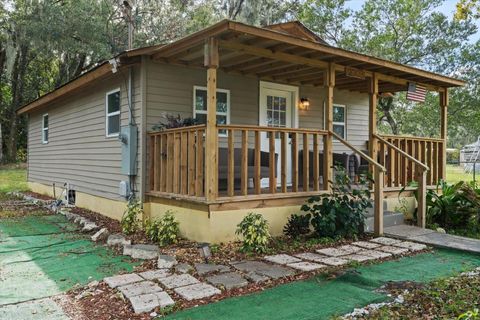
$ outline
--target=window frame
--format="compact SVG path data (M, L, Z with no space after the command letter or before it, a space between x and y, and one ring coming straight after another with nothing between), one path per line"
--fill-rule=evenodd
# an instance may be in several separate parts
M227 112L218 112L216 109L216 116L220 115L221 116L226 116L226 124L229 125L230 123L230 108L231 104L230 99L230 91L229 89L225 89L217 88L216 91L218 95L218 92L225 93L227 96ZM193 118L196 118L197 113L199 114L203 114L207 115L208 110L197 110L196 107L196 91L199 90L207 91L207 87L203 86L194 86L193 89ZM228 135L226 132L224 133L219 132L219 136L224 137Z
M48 144L49 140L49 123L50 123L49 115L50 114L46 113L42 115L42 130L41 134L42 138L42 144ZM48 125L46 128L45 125L45 117L47 117L48 121ZM47 132L47 139L45 139L45 132Z
M117 88L110 91L106 92L105 97L105 134L107 138L118 137L120 132L120 128L121 120L120 116L121 114L121 94L120 97L119 106L119 110L114 112L109 113L108 110L108 99L109 95L116 93L120 93L120 88ZM109 117L115 116L119 114L119 130L117 133L109 134Z
M344 110L344 121L342 122L338 122L332 121L332 128L333 130L333 126L337 125L338 126L343 126L344 130L343 129L344 135L342 138L342 139L347 140L347 109L346 105L338 104L333 103L333 108L338 107L343 108Z

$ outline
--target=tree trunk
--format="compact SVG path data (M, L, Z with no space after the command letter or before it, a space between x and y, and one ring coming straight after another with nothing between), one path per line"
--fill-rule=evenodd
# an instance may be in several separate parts
M28 62L28 46L22 43L16 54L12 75L12 101L10 107L10 126L9 135L7 143L7 153L6 155L7 161L16 162L18 131L17 133L18 121L16 111L23 103L24 80Z
M380 98L379 101L377 105L377 109L383 113L383 117L379 118L379 120L383 118L387 120L387 122L391 128L392 134L397 135L399 134L399 131L397 122L392 115L391 111L393 110L394 106L393 101L393 97L390 97L386 98Z

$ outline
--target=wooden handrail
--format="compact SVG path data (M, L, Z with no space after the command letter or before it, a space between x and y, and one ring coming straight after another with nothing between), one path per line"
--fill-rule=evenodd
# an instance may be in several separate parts
M418 165L425 171L431 170L430 169L430 168L404 151L399 148L393 144L384 139L383 137L377 134L373 134L376 138L396 151L404 157L408 159Z
M230 129L241 130L255 131L274 132L300 133L306 133L323 135L327 135L328 133L326 130L310 129L291 128L275 127L264 126L233 124L227 125L217 125L218 130L226 130Z
M426 141L443 142L444 140L440 138L422 137L413 136L405 135L383 135L385 134L380 135L376 134L377 137L396 139L403 139L421 141Z
M379 169L383 172L387 171L385 167L380 164L357 148L352 145L348 142L332 131L328 132L332 135L343 144L352 150L353 152L358 154L368 162Z
M194 131L198 129L202 129L206 127L205 123L200 125L187 126L185 127L173 128L157 131L151 131L146 133L149 135L156 135L170 133L185 132Z

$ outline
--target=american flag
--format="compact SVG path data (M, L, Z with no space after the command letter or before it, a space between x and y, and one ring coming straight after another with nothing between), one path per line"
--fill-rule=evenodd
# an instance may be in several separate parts
M424 102L425 100L426 92L427 92L426 88L422 86L415 83L409 82L408 84L408 88L406 96L406 99L411 101L420 102Z

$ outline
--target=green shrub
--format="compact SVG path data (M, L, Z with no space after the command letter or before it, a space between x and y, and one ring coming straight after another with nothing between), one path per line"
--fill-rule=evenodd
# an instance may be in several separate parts
M367 209L372 207L369 185L371 179L364 175L360 176L358 184L354 187L351 180L346 173L344 168L337 166L335 169L335 178L332 184L332 189L331 193L318 196L314 196L308 199L306 204L302 206L301 210L312 215L311 223L317 236L334 238L337 237L351 237L355 238L358 234L363 233L364 220Z
M291 238L297 238L302 235L306 235L306 234L310 233L310 225L311 213L306 213L308 214L302 215L292 214L289 218L287 224L284 226L283 233L287 236Z
M480 197L475 189L468 183L461 181L455 184L449 184L444 181L440 181L436 190L429 190L426 195L427 215L427 225L438 225L447 229L464 228L473 223L478 223L480 204Z
M163 246L175 243L177 243L179 238L179 222L175 218L173 212L169 211L166 211L164 216L160 219L150 220L146 221L145 226L145 231L146 235L151 241L156 242L160 245Z
M261 214L250 213L237 225L236 234L241 235L243 238L242 251L247 252L253 252L262 253L266 252L268 243L270 236L268 228L268 223Z
M126 234L131 234L135 232L139 229L140 225L140 219L143 214L142 204L141 201L135 199L131 199L128 203L125 211L122 217L121 224L122 232Z

